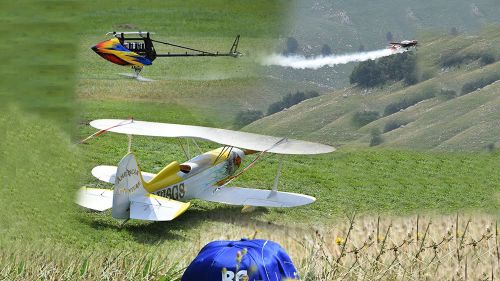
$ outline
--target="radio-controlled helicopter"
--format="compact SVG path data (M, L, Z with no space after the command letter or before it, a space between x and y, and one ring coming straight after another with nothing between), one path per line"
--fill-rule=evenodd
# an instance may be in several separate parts
M99 43L92 47L91 49L104 59L113 63L124 66L131 66L134 71L132 75L124 74L140 81L153 81L139 75L144 66L150 66L157 57L198 57L202 56L217 57L237 57L241 55L237 50L240 36L238 35L234 41L228 53L211 52L162 41L156 40L151 38L152 32L144 32L140 31L134 32L119 32L113 31L106 34L114 37L110 39ZM156 43L176 48L185 50L185 52L171 53L172 52L162 53L157 53L153 44Z
M77 193L76 203L91 210L103 211L112 208L112 216L117 219L134 219L154 221L171 221L187 210L192 199L196 199L227 204L244 206L243 211L251 210L256 207L293 207L313 203L315 198L307 195L278 191L277 189L282 166L280 162L274 184L270 190L228 186L230 183L252 167L264 153L287 154L320 154L335 151L333 147L326 145L304 141L262 135L244 132L205 127L129 120L103 119L92 121L90 125L100 130L88 138L99 135L107 131L129 135L129 153L123 157L117 166L98 166L92 169L93 176L100 180L114 185L114 190L106 189L82 187ZM223 147L198 155L183 163L172 162L156 174L141 171L134 154L130 153L131 137L133 135L191 139L196 144L195 138L222 144ZM238 173L236 173L244 158L251 154L256 154L256 158ZM188 159L190 158L183 145L181 145Z

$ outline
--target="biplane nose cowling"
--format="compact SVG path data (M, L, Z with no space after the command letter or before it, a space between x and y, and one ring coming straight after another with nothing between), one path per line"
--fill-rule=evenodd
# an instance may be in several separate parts
M135 66L142 67L146 65L151 65L152 61L147 58L129 50L123 46L117 38L113 38L99 43L90 48L96 53L103 58L113 63L124 66Z

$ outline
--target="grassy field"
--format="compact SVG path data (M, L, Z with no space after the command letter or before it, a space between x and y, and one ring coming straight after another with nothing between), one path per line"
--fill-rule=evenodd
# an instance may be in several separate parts
M371 211L395 213L403 212L412 213L421 210L453 212L464 209L494 211L496 202L490 195L497 191L500 179L495 171L499 157L498 153L472 153L418 152L388 149L374 150L351 150L346 149L330 154L312 157L302 156L284 157L283 189L287 191L302 192L318 197L318 202L310 206L293 210L268 211L260 216L266 219L274 220L284 213L287 214L285 221L300 221L312 216L326 220L342 213L346 210ZM202 117L192 112L187 114L182 108L136 103L132 106L126 103L119 103L114 102L84 102L84 119L89 120L106 117L123 117L125 112L132 115L139 120L146 120L211 125L203 122ZM179 147L177 141L146 137L134 137L133 146L144 171L157 172L172 160L182 161L186 159ZM89 172L94 165L107 164L116 164L127 151L127 137L108 133L82 146L82 151L86 157L86 168ZM265 188L271 186L277 166L278 156L271 156L235 183ZM95 131L88 126L81 125L81 139ZM91 182L97 184L97 180L93 180L90 174L86 172L82 183ZM217 145L204 143L202 148L206 150Z
M172 222L156 223L132 221L121 228L108 212L98 213L82 210L73 203L74 192L81 186L107 186L92 178L90 171L93 166L102 164L115 165L128 149L126 137L109 133L81 145L75 143L95 131L87 125L87 121L99 118L134 118L144 120L223 127L231 127L232 115L243 108L266 108L269 103L280 99L280 84L263 80L250 55L274 44L274 39L280 35L279 14L286 2L254 1L218 2L200 7L197 2L169 1L168 7L158 1L138 8L135 1L123 3L123 7L99 2L53 4L49 2L31 6L25 10L22 19L32 19L18 40L25 45L36 44L38 37L26 36L33 30L40 37L49 27L61 29L50 36L46 48L57 51L34 62L37 67L31 68L26 65L27 59L10 59L11 68L19 69L19 77L9 74L0 89L9 102L1 105L4 114L0 115L0 156L3 163L0 176L4 184L0 190L0 279L15 280L135 279L158 280L177 280L180 272L206 242L216 239L238 239L244 236L274 239L287 248L307 280L321 280L322 276L311 264L320 264L318 260L309 260L305 253L316 247L316 229L331 243L337 236L346 237L346 224L341 221L346 213L356 212L362 216L381 215L390 219L392 215L438 214L477 213L478 230L498 217L498 153L422 152L388 149L346 149L327 155L312 157L285 157L280 190L299 192L317 197L318 201L309 206L287 210L259 209L251 214L240 214L240 208L196 201L186 213ZM148 85L125 80L114 74L129 70L108 64L90 51L88 47L104 38L99 35L124 26L153 30L162 38L203 48L225 49L238 32L242 35L241 48L249 56L238 59L155 62L143 75L160 80ZM171 161L185 159L174 140L134 137L133 148L144 171L156 172ZM278 158L270 156L234 184L265 188L272 185ZM20 16L15 10L2 9L2 20L11 23ZM208 150L216 145L202 142L201 147ZM37 15L38 11L51 12L48 17ZM137 16L144 13L159 15L145 18ZM71 22L67 17L77 18L78 22ZM332 234L330 227L340 229ZM60 21L47 23L47 18ZM288 89L301 85L293 83ZM74 91L79 100L74 102ZM198 12L191 12L195 5Z

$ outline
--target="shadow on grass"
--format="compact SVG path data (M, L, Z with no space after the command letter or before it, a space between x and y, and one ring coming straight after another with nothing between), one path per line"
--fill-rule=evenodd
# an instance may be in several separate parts
M194 203L184 214L172 221L158 222L149 222L136 220L132 220L122 225L120 221L111 218L111 212L102 213L102 216L97 214L90 216L80 217L80 221L88 225L97 230L102 230L102 229L128 232L137 242L151 245L163 242L168 240L177 241L189 240L189 238L181 234L195 229L205 223L210 222L215 222L230 223L239 225L250 224L255 224L259 229L272 223L256 219L270 210L263 208L259 208L250 213L241 213L241 206L231 206L219 204L210 204L206 203L198 204Z

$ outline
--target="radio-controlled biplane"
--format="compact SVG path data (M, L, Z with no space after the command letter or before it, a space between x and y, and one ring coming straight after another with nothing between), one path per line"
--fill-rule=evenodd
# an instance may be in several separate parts
M184 46L163 41L156 40L151 38L152 32L144 32L140 31L134 32L109 32L105 35L112 35L113 38L99 43L92 47L91 49L104 59L113 63L124 66L131 66L135 73L130 75L123 74L141 81L151 81L150 79L144 78L139 75L144 66L152 65L152 62L159 57L237 57L241 55L237 50L240 36L238 35L234 41L228 53L212 52L206 51ZM173 53L169 52L165 53L157 53L153 44L156 43L176 48L186 50L183 52Z
M154 221L170 221L182 214L190 205L189 200L194 199L244 206L243 211L258 207L293 207L309 204L315 201L314 197L300 194L277 191L282 166L280 162L275 180L271 189L257 189L228 186L230 183L252 167L264 153L287 154L320 154L334 151L334 147L316 143L229 130L205 127L129 120L102 119L93 121L89 124L100 130L91 136L96 136L108 131L129 135L129 152L116 166L98 166L92 169L93 176L100 180L114 185L114 190L83 187L77 193L77 204L93 210L102 211L112 208L112 216L117 219L134 219ZM223 145L223 147L201 154L181 164L176 161L169 164L158 173L154 174L141 171L134 155L130 151L131 139L132 135L190 139L196 144L195 139L207 140ZM256 158L238 173L236 173L244 158L251 154L256 154ZM180 145L185 152L184 146Z

